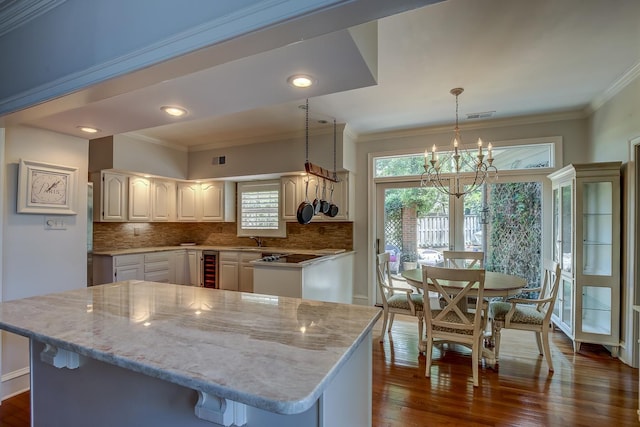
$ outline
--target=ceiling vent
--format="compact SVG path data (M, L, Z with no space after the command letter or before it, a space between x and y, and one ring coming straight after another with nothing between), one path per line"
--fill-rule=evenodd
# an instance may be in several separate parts
M467 120L483 119L490 118L495 114L495 111L489 111L485 112L471 113L466 114Z

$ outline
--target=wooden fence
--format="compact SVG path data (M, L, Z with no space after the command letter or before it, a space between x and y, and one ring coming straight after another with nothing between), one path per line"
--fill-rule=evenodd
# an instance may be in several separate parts
M430 216L417 219L417 242L419 247L424 247L449 248L449 220L448 216ZM466 245L481 245L481 240L482 225L480 221L480 215L465 215L463 231L464 233L464 240Z

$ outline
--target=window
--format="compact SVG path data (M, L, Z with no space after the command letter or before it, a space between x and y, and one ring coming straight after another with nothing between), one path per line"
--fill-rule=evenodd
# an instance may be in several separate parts
M286 224L280 219L280 183L277 179L273 181L265 181L243 182L238 183L238 211L237 232L237 236L283 237L286 237Z
M509 171L551 168L555 167L554 160L555 143L551 142L539 142L534 144L522 144L510 146L494 146L493 151L494 160L493 165L497 167L500 172ZM406 176L414 176L421 175L424 171L425 156L421 153L378 157L374 159L374 178ZM445 164L444 171L447 172Z

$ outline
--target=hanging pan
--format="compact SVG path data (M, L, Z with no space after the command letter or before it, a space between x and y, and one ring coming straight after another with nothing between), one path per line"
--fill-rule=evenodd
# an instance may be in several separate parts
M305 199L299 206L297 210L297 219L300 224L305 225L310 222L314 215L314 206L309 202L308 197L308 185L309 181L308 176L305 182Z
M318 189L319 185L317 181L316 180L315 191L315 198L313 202L313 206L314 212L315 215L319 214L321 210L321 201L319 197L318 196Z
M322 199L321 199L320 203L321 205L320 210L323 214L327 215L329 212L330 205L328 201L326 199L326 180L323 179Z
M333 199L334 185L332 184L330 188L330 202L328 211L327 215L332 218L338 215L339 210L338 206L333 203Z

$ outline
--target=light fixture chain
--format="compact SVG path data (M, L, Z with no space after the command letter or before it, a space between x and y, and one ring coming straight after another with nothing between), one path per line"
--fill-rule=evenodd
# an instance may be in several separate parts
M334 179L336 179L337 178L336 165L337 164L336 157L337 144L336 139L336 120L334 117L333 122L334 131L333 140L333 167Z
M305 110L305 145L306 161L308 164L309 160L309 101L307 97L306 101Z

